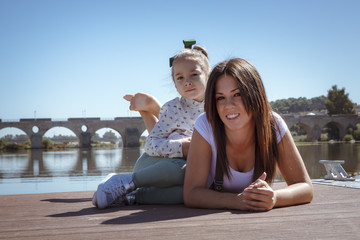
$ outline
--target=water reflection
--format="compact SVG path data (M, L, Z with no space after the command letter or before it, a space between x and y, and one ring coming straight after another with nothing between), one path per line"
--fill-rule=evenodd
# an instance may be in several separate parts
M324 166L321 164L319 164L319 160L344 160L345 162L342 166L348 173L353 174L360 172L360 143L353 144L349 143L334 143L332 144L322 143L314 145L299 145L297 146L301 155L304 160L306 166L310 176L313 179L322 178L326 173Z
M28 165L29 167L29 155L26 153L19 153L13 154L7 153L9 154L1 154L0 157L0 177L2 178L21 177L27 172L29 172ZM30 171L33 172L33 170Z
M141 148L120 148L119 149L85 150L81 149L62 151L43 151L39 149L30 150L26 152L18 153L6 153L0 154L0 178L4 179L11 178L49 177L83 176L102 176L112 172L117 172L121 173L126 172L131 172L136 161L143 151Z
M109 173L115 172L119 173L132 172L134 164L138 158L144 151L142 148L121 148L117 149L104 149L100 150L92 149L78 149L62 151L47 151L37 150L9 153L0 153L0 194L43 192L54 191L54 189L58 191L87 190L94 190L101 179ZM307 169L311 178L314 179L323 178L326 174L324 166L318 161L322 159L331 160L345 160L344 169L349 173L360 173L360 143L351 144L341 143L334 144L317 144L297 145L298 149L304 160ZM47 183L48 185L39 190L39 183ZM54 187L56 182L58 185Z

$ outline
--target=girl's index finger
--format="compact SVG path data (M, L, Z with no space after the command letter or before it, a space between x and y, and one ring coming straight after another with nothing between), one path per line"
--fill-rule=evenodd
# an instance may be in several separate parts
M130 94L126 94L123 98L128 101L132 101L130 100L132 99L134 95Z

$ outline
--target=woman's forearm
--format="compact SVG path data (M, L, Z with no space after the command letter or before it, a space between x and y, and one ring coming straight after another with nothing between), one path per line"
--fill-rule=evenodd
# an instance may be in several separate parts
M191 207L197 208L214 209L231 209L246 210L245 204L243 203L241 194L218 192L206 188L198 187L200 188L195 188L191 191L187 192L189 193L184 192L184 201L186 206Z
M276 200L275 207L280 207L293 205L307 203L311 202L313 197L313 188L311 183L304 182L302 183L297 183L290 185L285 188L281 189L275 191L276 196Z

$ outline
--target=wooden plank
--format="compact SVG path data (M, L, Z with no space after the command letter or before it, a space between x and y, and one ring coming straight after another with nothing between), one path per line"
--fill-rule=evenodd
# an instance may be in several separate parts
M360 189L354 189L314 184L315 194L313 203L289 207L274 209L268 212L255 213L230 210L214 210L186 208L182 205L142 205L112 208L103 210L99 210L93 207L91 203L92 192L50 193L45 194L5 195L0 195L0 239L157 239L250 239L356 239L360 239ZM275 188L281 187L283 183L275 184Z

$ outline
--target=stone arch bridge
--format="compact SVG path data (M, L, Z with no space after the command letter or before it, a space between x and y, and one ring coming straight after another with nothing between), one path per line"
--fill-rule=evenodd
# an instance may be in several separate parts
M18 121L2 121L0 118L0 130L9 127L13 127L24 131L31 141L31 148L41 148L42 139L45 133L52 128L57 127L64 127L74 132L79 142L79 147L83 148L87 148L91 147L91 139L97 131L102 128L111 128L118 132L121 136L123 141L124 147L136 147L140 146L139 140L141 135L146 129L145 125L141 117L118 117L113 120L102 120L99 118L72 118L62 121L55 121L50 118L28 119L21 119Z
M342 139L346 135L348 127L354 129L357 123L360 123L360 117L357 115L344 114L342 115L331 115L333 116L325 115L297 115L283 114L282 117L288 125L289 129L296 124L303 127L307 133L307 141L316 141L320 139L322 130L326 125L331 124L336 127L339 131L339 138Z
M55 121L50 118L32 119L21 119L18 121L2 121L0 118L0 130L7 127L12 127L17 128L25 132L30 138L32 148L41 148L41 142L44 134L50 129L54 127L64 127L72 130L79 140L79 146L82 148L86 148L91 147L91 139L94 135L96 131L102 128L110 128L116 130L121 136L125 147L138 147L141 134L145 131L146 127L141 117L118 117L113 120L102 120L99 118L70 118L65 121ZM360 117L357 115L335 115L331 116L325 115L295 115L286 114L281 115L289 127L290 128L296 124L301 126L307 131L307 141L316 141L320 138L322 129L328 124L330 123L337 127L339 131L339 136L341 140L344 137L348 128L355 128L356 124L360 122Z

